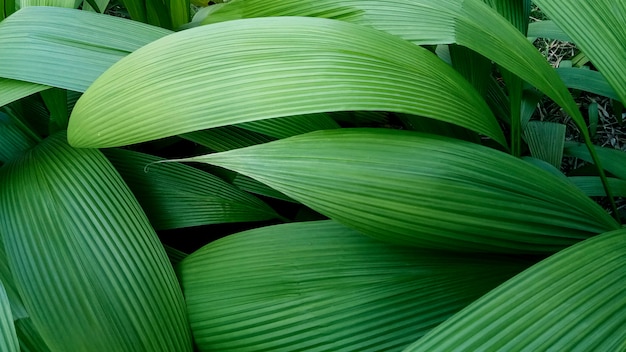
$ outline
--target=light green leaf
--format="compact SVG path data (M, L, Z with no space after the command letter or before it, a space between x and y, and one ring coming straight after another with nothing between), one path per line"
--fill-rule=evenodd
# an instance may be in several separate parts
M596 146L595 150L599 157L605 170L622 179L626 180L626 153L624 151L606 147L600 147ZM566 142L564 150L564 154L570 156L576 157L588 162L593 162L589 152L585 146L579 143L573 142Z
M107 8L109 4L109 0L83 0L82 10L91 11L102 13L104 13ZM97 7L98 11L88 3L93 2Z
M615 90L622 102L626 103L626 44L626 2L610 0L538 0L534 2L565 32L569 35L580 49L586 54Z
M483 55L539 89L564 108L572 117L580 129L586 134L584 120L569 92L544 58L519 30L481 0L346 0L339 2L332 0L286 0L270 2L263 0L232 0L206 18L206 22L230 20L237 18L248 18L268 16L308 16L334 18L376 28L421 45L449 44L454 43L465 46ZM505 12L512 12L512 6L498 5ZM516 15L516 23L521 27L520 17ZM228 15L222 16L225 11Z
M526 266L524 261L487 255L469 256L385 245L332 221L322 221L272 226L243 232L217 240L195 252L180 263L178 270L186 297L193 334L200 351L392 351L404 347L479 296Z
M470 143L446 138L403 131L379 129L342 129L316 132L251 147L181 160L203 162L231 169L260 181L320 213L371 236L391 242L429 248L449 249L460 251L479 251L541 253L557 251L592 235L619 228L618 224L600 207L571 184L505 153Z
M83 91L103 72L122 57L144 45L172 32L159 28L111 16L84 11L51 7L29 7L19 11L0 23L0 45L3 49L0 53L0 77L8 78L78 91Z
M562 160L566 131L566 126L562 124L539 121L531 121L526 124L524 131L524 136L533 157L546 161L556 168L560 168Z
M268 206L257 198L239 190L215 176L192 167L180 164L168 164L154 165L147 169L147 165L163 159L146 154L127 150L112 149L103 151L133 192L156 230L160 230L220 223L259 221L275 218L277 214Z
M418 114L454 123L484 134L504 144L504 137L489 108L475 90L457 73L427 50L385 33L362 26L328 19L283 17L239 20L195 28L176 33L146 46L121 61L100 77L79 100L73 112L68 130L71 145L82 147L125 145L202 129L277 117L329 111L354 110L380 110ZM206 62L221 63L207 70ZM122 76L127 84L119 84Z
M2 282L0 280L0 350L8 352L16 352L20 351L19 344L14 325L11 310L11 306Z
M22 98L49 88L48 86L26 82L3 78L0 78L0 107Z
M31 6L48 6L74 9L78 8L82 1L83 0L17 0L18 5L19 4L18 8L25 8Z
M76 150L67 145L64 133L50 137L19 159L15 159L0 169L0 232L3 236L11 270L25 307L36 327L53 351L135 351L139 350L162 351L192 351L182 295L164 250L140 207L118 174L98 150Z
M566 249L537 264L500 286L454 316L409 347L405 351L588 351L622 351L626 345L626 299L623 288L626 283L626 230L622 229L593 238Z

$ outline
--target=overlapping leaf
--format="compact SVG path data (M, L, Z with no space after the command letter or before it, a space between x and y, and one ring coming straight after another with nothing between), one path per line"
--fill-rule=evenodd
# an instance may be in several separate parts
M20 81L9 79L4 78L0 78L0 107L22 98L49 88L48 86L33 83Z
M404 351L509 351L527 350L532 351L617 351L626 348L626 296L622 288L626 282L626 230L622 229L587 240L552 256L523 272L483 297L438 327Z
M277 351L281 350L390 351L401 348L426 332L484 292L527 265L525 261L483 255L475 257L385 245L332 221L322 221L272 226L232 235L209 244L183 260L178 268L188 306L190 321L195 339L200 351Z
M8 352L16 352L20 351L18 339L16 333L10 306L10 303L2 281L0 281L0 350Z
M155 165L146 170L146 165L164 159L145 154L121 149L113 150L106 150L105 154L113 164L135 195L154 227L159 230L210 224L267 220L277 217L276 213L264 203L255 197L243 192L218 178L210 174L182 164L168 164Z
M32 321L52 350L181 351L192 350L181 292L164 250L139 205L110 163L96 150L77 150L67 146L65 134L57 134L41 143L22 157L11 161L0 170L0 232L3 236L11 270L25 307Z
M332 18L372 27L395 35L421 45L446 44L454 43L465 46L481 54L535 86L563 107L573 118L580 128L584 129L585 123L574 101L563 84L541 54L532 46L520 31L525 25L522 20L520 9L522 1L504 2L489 0L490 3L499 3L497 7L505 13L510 15L516 26L511 24L481 0L346 0L339 2L332 0L286 0L271 2L263 0L233 0L211 13L203 23L211 23L241 18L248 18L270 16L307 16Z
M536 253L557 251L592 235L619 228L618 224L600 207L569 183L504 153L466 142L429 135L387 129L344 129L316 132L251 147L186 159L221 166L254 178L323 214L371 236L393 242L424 247L471 251L524 252Z
M195 28L174 34L146 46L121 61L100 77L79 100L71 117L68 132L70 143L80 147L100 147L130 144L196 130L270 118L329 111L362 110L378 110L411 113L451 122L484 134L504 144L502 132L488 107L475 90L457 73L427 50L391 35L362 26L328 19L283 17L239 20Z
M612 148L602 147L595 147L595 150L599 157L605 169L614 175L622 179L626 180L626 152ZM582 144L574 142L568 142L565 144L564 153L567 155L579 158L588 162L594 162L588 150Z
M103 72L114 63L129 53L146 44L171 33L167 30L111 16L84 11L51 7L28 7L19 11L0 23L0 77L36 83L78 91L83 91Z
M626 44L626 3L622 1L606 0L539 0L534 2L571 37L576 44L591 60L615 90L622 102L626 103Z

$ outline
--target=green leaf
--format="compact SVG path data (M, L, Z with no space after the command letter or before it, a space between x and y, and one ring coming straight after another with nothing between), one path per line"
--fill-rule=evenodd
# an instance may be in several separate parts
M481 54L538 88L560 105L570 114L580 129L584 131L584 120L569 92L544 58L519 30L481 0L449 0L443 1L421 0L346 0L339 2L332 0L286 0L270 2L263 0L232 0L207 17L207 21L269 16L315 16L333 18L371 27L390 33L420 45L450 44L454 43L465 46ZM518 7L521 1L507 1L511 4L498 5L505 12L511 12L506 8ZM521 17L517 13L515 23L519 22ZM228 12L230 16L221 16L221 12ZM525 25L520 22L520 28Z
M260 182L246 176L240 174L236 174L232 181L232 184L242 190L252 193L285 201L297 203L297 202L283 194L275 190Z
M526 262L514 259L482 255L474 257L385 245L332 221L287 224L256 229L229 236L208 244L185 259L178 268L187 303L193 334L200 351L291 351L316 350L339 351L393 351L405 346L490 289L526 266Z
M622 1L606 0L537 0L535 3L571 37L576 44L590 59L611 85L618 95L621 101L626 103L626 44L626 3Z
M68 96L67 91L63 89L55 88L43 91L40 94L50 114L50 122L49 126L50 134L54 134L56 132L66 130L69 118L68 101Z
M19 319L14 322L16 329L20 345L21 352L49 352L50 350L47 344L42 338L30 318L22 318L24 319Z
M535 265L492 291L451 318L409 347L404 351L548 351L613 351L622 350L626 341L626 303L623 288L626 283L626 230L622 229L593 238L566 249Z
M225 151L238 148L246 147L252 145L264 143L274 140L274 139L258 133L250 131L234 126L225 126L207 130L191 132L180 135L181 138L197 143L214 151Z
M109 0L83 0L82 7L83 10L88 11L92 11L102 13L104 13L107 8L109 4Z
M596 146L595 150L602 162L603 168L617 177L626 180L626 152L610 148ZM574 142L566 142L564 150L564 154L570 156L576 157L588 162L593 162L589 152L584 145Z
M139 350L162 351L192 351L182 296L177 281L163 249L141 208L111 164L96 150L76 150L67 145L65 134L61 133L50 137L19 159L15 159L0 169L0 232L3 236L11 270L24 304L36 328L53 351L91 351L96 350L135 351Z
M175 266L188 256L188 254L169 246L165 245L164 244L164 248L172 265Z
M566 126L562 124L539 121L531 121L526 124L524 131L524 136L533 157L546 161L556 168L560 168L562 160L566 131Z
M588 69L572 68L558 68L557 72L561 78L566 83L567 87L584 91L608 97L612 99L619 100L617 94L609 84L602 74L600 72Z
M528 29L528 38L545 38L558 40L568 42L572 42L572 39L561 29L558 26L554 21L548 20L544 20L530 23Z
M51 7L28 7L21 10L0 23L0 45L3 49L0 53L0 77L8 78L78 91L83 91L103 72L122 57L144 45L172 32L163 29L111 16L84 11Z
M30 136L18 127L18 126L8 119L7 115L0 113L0 163L6 162L19 155L25 151L33 147L36 143Z
M504 145L504 137L489 108L475 90L457 73L427 50L385 33L362 26L328 19L283 17L239 20L195 28L176 33L146 46L121 61L100 77L79 100L74 109L68 130L71 145L83 147L125 145L202 129L264 119L328 111L355 110L384 110L422 115L454 123L484 134ZM222 63L209 71L204 67L210 61ZM127 83L119 84L122 76Z
M603 188L601 181L599 177L591 176L573 176L568 179L579 188L583 192L587 195L591 197L605 197L606 193ZM615 192L615 196L622 197L626 197L626 181L621 179L613 178L608 178L611 189Z
M18 5L19 4L18 8L25 8L31 6L48 6L64 8L74 9L78 8L82 1L83 0L17 0Z
M327 114L321 112L316 114L290 116L277 119L260 120L242 123L236 126L275 138L280 139L319 130L334 129L341 127Z
M478 251L539 253L554 252L595 234L619 228L618 224L600 207L570 184L519 159L486 147L447 138L403 131L379 129L342 129L316 132L246 148L180 160L202 162L224 167L256 179L321 213L373 237L400 244L461 251Z
M160 230L220 223L259 221L275 218L277 214L267 205L255 197L245 193L218 178L210 174L186 165L178 164L166 164L154 165L146 169L146 165L164 159L150 155L127 150L113 149L103 151L133 192L156 230Z
M12 102L35 93L48 89L49 87L43 85L9 79L4 78L0 78L0 107L8 104Z
M11 306L2 282L0 280L0 349L7 352L20 351L18 339L17 337L10 306Z

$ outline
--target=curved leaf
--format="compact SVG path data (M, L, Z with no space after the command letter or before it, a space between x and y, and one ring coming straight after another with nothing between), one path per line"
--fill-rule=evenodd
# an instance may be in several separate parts
M20 351L18 340L14 324L10 306L11 306L2 282L0 280L0 350L8 352L16 352Z
M340 127L328 114L322 113L314 114L290 116L277 119L258 120L239 124L237 126L248 130L263 134L278 139L290 137L295 135L302 134L319 130L331 129L335 129Z
M612 99L619 100L617 94L600 72L588 69L572 68L558 68L557 72L566 85L570 88L577 89L608 97Z
M626 230L622 229L587 240L552 256L528 269L486 295L451 318L409 347L404 351L516 351L520 350L537 351L621 351L626 345L626 297L623 288L626 283Z
M402 131L378 129L341 129L315 132L256 146L181 160L208 163L233 170L256 179L323 214L371 236L392 242L422 247L471 251L521 252L536 253L557 251L592 235L619 228L618 224L600 207L571 184L512 156L482 146L447 138Z
M388 34L362 26L328 19L283 17L239 20L195 28L176 33L146 46L121 61L100 77L77 102L69 123L68 136L71 144L80 147L100 147L124 145L202 129L270 118L329 111L356 110L380 110L418 114L454 123L484 134L504 144L502 132L488 107L476 91L456 72L427 50ZM206 62L220 63L208 69Z
M68 146L63 133L50 137L19 159L15 159L0 169L0 232L3 236L12 273L26 308L34 324L52 350L64 351L101 350L132 351L142 350L159 351L191 351L191 344L182 296L176 279L163 249L142 210L111 164L96 150L77 150Z
M591 60L615 90L622 102L626 103L626 44L626 3L622 1L606 0L536 0L536 4L570 36L576 44Z
M599 178L594 176L573 176L568 178L571 182L577 186L582 192L591 197L605 197L606 193ZM615 196L620 197L626 197L626 181L621 179L613 178L608 178L611 189L615 192Z
M292 351L315 350L338 351L390 351L404 347L480 295L526 266L526 262L515 259L482 255L473 257L385 245L332 221L322 221L272 226L239 233L213 242L197 251L182 261L178 268L188 306L190 320L196 343L201 351Z
M270 2L263 0L233 0L211 13L206 19L206 23L243 18L271 16L308 16L334 18L376 28L421 45L448 44L454 43L465 46L483 55L536 87L564 108L572 117L584 134L586 134L585 122L568 90L544 58L519 30L481 0L344 0L340 2L333 0L286 0ZM525 24L518 23L519 28Z
M164 159L149 155L128 150L112 149L103 151L133 192L155 229L160 230L212 224L236 222L259 221L276 218L277 214L267 205L255 197L243 192L218 178L210 174L185 165L175 164L169 164L155 165L146 170L146 165Z
M626 180L626 153L624 151L606 147L600 147L596 146L594 148L600 159L605 170L622 179ZM564 154L570 156L576 157L585 161L593 163L593 160L587 148L582 144L574 142L566 142L564 150Z
M554 39L567 42L572 42L572 39L561 29L557 25L554 21L548 20L534 22L529 24L528 29L528 34L527 34L529 38L545 38Z
M171 33L167 30L111 16L84 11L63 8L34 6L22 9L0 23L0 77L8 78L78 91L83 91L103 72L122 57L146 44Z
M35 93L45 90L49 88L48 86L27 82L20 81L4 78L0 78L0 107L8 104L12 102Z
M6 115L0 113L0 164L1 164L17 156L35 145L37 143L33 139L7 118L5 120Z

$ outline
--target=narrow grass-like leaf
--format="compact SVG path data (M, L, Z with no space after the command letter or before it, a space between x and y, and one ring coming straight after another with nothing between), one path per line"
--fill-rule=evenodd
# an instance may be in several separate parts
M191 351L191 342L185 315L184 303L177 281L163 249L141 208L114 168L98 150L76 150L67 145L65 134L61 133L48 138L19 159L15 159L0 169L0 228L5 244L11 270L24 304L35 326L53 351L135 351L139 350L162 351Z
M586 54L615 90L621 101L626 103L626 44L626 2L610 0L536 0L536 4L569 35L580 49Z
M238 20L190 29L166 37L142 48L113 66L94 83L76 104L68 129L69 143L81 147L100 147L124 145L207 128L271 118L329 111L354 110L373 110L411 113L451 122L489 136L504 145L505 141L500 128L484 100L459 74L427 50L391 35L362 26L329 19L281 17ZM222 63L207 70L206 62ZM128 84L119 84L121 78Z
M16 352L20 351L19 344L13 321L14 320L11 311L11 306L2 282L0 280L0 350L8 352Z
M103 72L114 63L131 52L146 44L171 33L167 30L111 16L84 11L51 7L28 7L19 11L0 23L0 77L8 78L79 91L83 91Z
M545 161L557 168L561 167L566 131L566 126L562 124L539 121L532 121L526 124L524 131L524 136L530 150L532 156Z
M558 68L557 72L566 85L567 87L584 91L608 97L615 100L620 100L616 93L601 73L593 70L576 68Z
M49 88L48 86L32 83L3 78L0 78L0 107L22 98Z
M622 229L595 237L564 250L537 264L500 286L457 314L409 347L405 351L602 351L622 351L626 343L626 297L623 288L626 283L626 230Z
M168 164L154 165L147 169L147 165L163 159L146 154L127 150L112 149L103 151L133 192L155 228L160 230L221 223L257 221L272 219L278 216L271 208L255 197L241 191L215 176L189 166L178 164Z
M396 243L461 251L480 251L540 253L557 251L590 236L618 228L618 224L600 207L572 185L505 153L470 143L436 136L403 131L379 129L342 129L316 132L246 148L182 160L202 162L224 167L256 179L321 213L373 237Z
M426 251L386 245L332 221L322 221L272 226L239 233L216 241L191 254L177 267L187 302L193 334L200 351L308 351L315 350L338 351L393 351L404 347L479 296L523 268L526 262L511 258L493 257L488 255L466 256L453 253Z
M605 170L622 179L626 180L626 152L623 151L605 147L595 147L595 150L602 161ZM564 154L570 156L576 157L589 162L593 162L589 152L585 146L579 143L573 142L566 142L564 150Z

